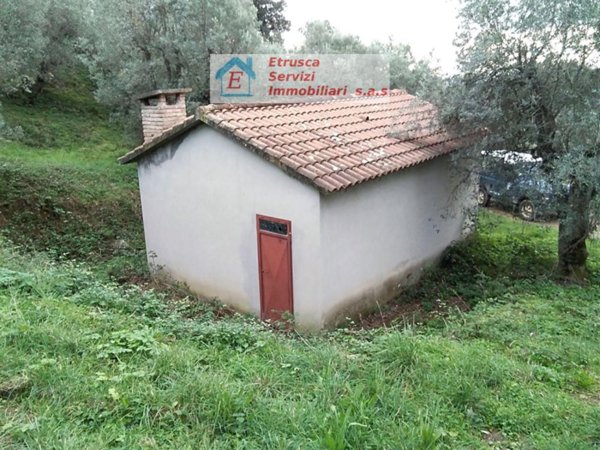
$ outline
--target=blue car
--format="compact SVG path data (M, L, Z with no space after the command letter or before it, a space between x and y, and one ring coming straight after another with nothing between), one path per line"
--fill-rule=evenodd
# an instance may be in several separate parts
M555 217L557 209L557 196L553 186L541 169L541 161L533 158L528 154L504 151L496 151L484 154L484 160L483 169L480 175L478 202L480 206L495 205L515 213L524 220L531 221L538 219Z

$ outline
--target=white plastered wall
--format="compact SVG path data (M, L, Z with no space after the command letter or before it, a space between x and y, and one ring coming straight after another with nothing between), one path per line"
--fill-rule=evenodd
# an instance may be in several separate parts
M206 126L199 126L177 140L172 141L139 161L138 170L147 250L151 266L189 285L191 289L207 296L214 296L240 310L258 314L260 310L256 224L256 214L267 215L292 221L292 248L295 315L299 323L307 327L317 328L322 326L322 320L319 271L320 250L319 227L319 195L316 190L291 177L233 140Z
M216 297L240 310L258 314L260 310L255 214L267 215L291 221L295 317L304 328L317 328L396 295L402 286L418 279L423 266L437 258L447 246L461 237L466 212L473 198L473 183L455 177L448 156L331 195L321 196L317 190L293 178L230 138L206 126L200 126L140 160L138 168L147 249L150 264L201 294Z
M421 274L423 266L433 261L453 242L460 239L465 219L473 194L472 183L458 175L457 169L451 167L451 157L445 156L409 169L355 187L339 193L323 197L321 201L321 251L324 256L321 260L322 297L329 300L323 308L323 320L327 323L332 323L362 309L388 300L399 292L403 286L417 280Z

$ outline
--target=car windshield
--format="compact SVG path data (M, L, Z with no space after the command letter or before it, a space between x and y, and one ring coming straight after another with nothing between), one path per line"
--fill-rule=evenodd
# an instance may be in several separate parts
M512 183L516 182L522 186L534 189L545 194L553 192L553 187L549 180L541 168L541 159L533 157L526 153L503 151L483 152L483 174L495 178L500 181L507 183Z
M553 193L553 188L552 184L547 177L539 167L538 165L533 165L525 170L521 171L518 177L519 183L530 188L534 188L538 191L542 193Z

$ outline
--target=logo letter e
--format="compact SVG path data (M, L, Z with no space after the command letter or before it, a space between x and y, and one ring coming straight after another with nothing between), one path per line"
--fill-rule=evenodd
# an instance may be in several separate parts
M227 88L230 89L240 89L241 87L241 77L244 73L240 71L230 71L229 75L229 80Z

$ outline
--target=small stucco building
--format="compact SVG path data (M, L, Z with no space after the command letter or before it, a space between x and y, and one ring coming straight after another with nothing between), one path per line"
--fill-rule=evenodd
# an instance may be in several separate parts
M473 202L474 185L453 170L452 153L473 141L472 135L452 136L436 125L434 107L402 91L392 91L391 96L276 105L210 105L199 108L195 116L185 117L184 90L155 91L141 97L146 142L119 159L121 163L137 162L147 253L152 269L186 283L194 292L213 297L241 311L254 313L266 319L278 319L287 311L301 327L318 329L396 296L404 285L417 280L424 266L435 261L448 246L462 237L468 209Z

